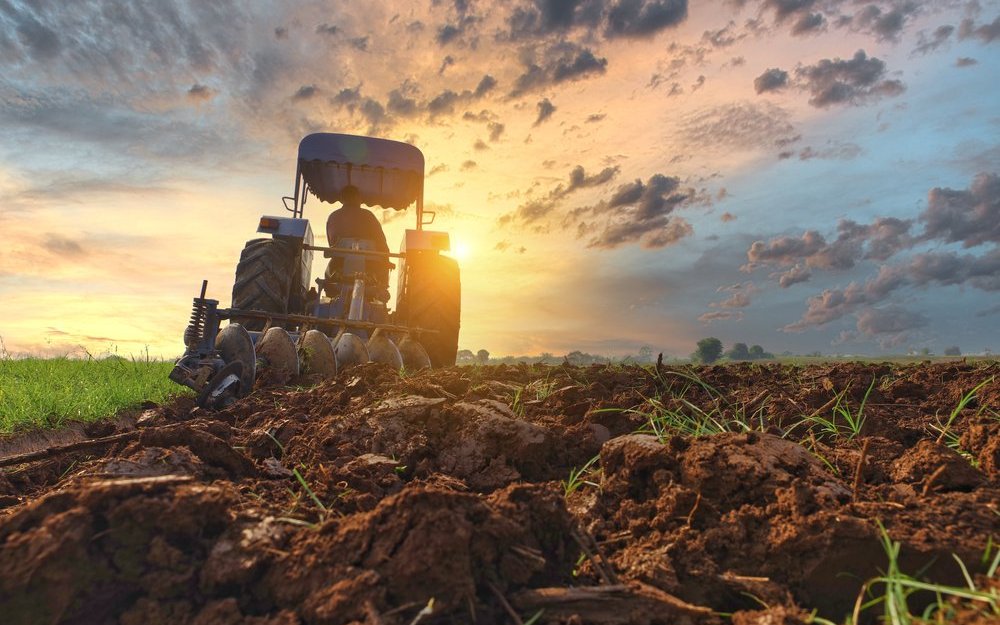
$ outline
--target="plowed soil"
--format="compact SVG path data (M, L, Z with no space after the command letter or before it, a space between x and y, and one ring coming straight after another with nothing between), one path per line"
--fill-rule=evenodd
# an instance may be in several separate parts
M405 375L375 364L352 369L315 386L264 388L224 411L209 414L183 399L127 419L86 428L84 440L24 455L31 438L6 443L22 455L0 468L0 621L7 625L43 623L198 624L329 624L496 623L771 624L808 622L812 612L839 623L851 614L864 582L887 570L884 534L900 544L899 569L935 583L966 586L958 557L981 588L996 583L983 577L1000 534L1000 365L991 362L907 366L850 364L802 367L752 364L693 368L530 366L467 367ZM992 622L992 613L962 606L956 616L962 623ZM864 610L861 620L878 621L882 607ZM913 595L915 612L934 597ZM986 382L964 406L961 399ZM860 421L852 428L842 410Z

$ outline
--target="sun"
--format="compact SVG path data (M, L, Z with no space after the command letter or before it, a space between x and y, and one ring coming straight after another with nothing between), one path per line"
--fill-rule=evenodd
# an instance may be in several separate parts
M470 245L463 241L453 241L451 246L450 255L459 261L464 261L468 259L471 253Z

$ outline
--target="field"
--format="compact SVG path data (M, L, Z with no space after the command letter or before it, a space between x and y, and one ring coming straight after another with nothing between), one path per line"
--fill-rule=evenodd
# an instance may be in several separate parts
M998 622L1000 612L1000 363L949 362L932 364L739 364L713 367L565 366L480 366L404 375L370 364L310 388L266 388L220 413L205 413L183 396L130 418L92 423L53 449L51 438L30 434L0 440L0 608L4 623L379 624L449 623L764 624L933 621L965 624Z
M78 359L0 358L0 435L31 428L54 428L70 421L86 423L107 418L122 411L138 407L144 402L160 402L185 390L166 379L174 363L143 359L126 359L118 357Z

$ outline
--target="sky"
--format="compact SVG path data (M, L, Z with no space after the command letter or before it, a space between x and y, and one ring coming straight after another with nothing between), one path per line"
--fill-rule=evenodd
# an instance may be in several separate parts
M763 345L769 352L883 354L958 346L966 354L1000 347L1000 2L983 0L522 0L500 3L471 0L256 2L252 1L0 0L0 339L7 353L179 356L192 297L207 278L210 296L229 306L235 265L260 216L284 214L280 198L293 192L297 143L310 132L365 134L414 143L426 155L426 207L438 213L433 228L449 232L463 271L461 347L497 355L584 352L622 356L648 346L669 356L686 356L702 336ZM413 211L377 211L393 249L416 219ZM329 205L313 200L305 207L321 245Z

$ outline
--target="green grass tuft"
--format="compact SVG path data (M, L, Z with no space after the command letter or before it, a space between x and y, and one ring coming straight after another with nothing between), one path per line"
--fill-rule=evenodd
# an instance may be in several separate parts
M130 360L113 356L105 359L78 359L60 358L48 359L28 358L22 359L0 358L0 434L35 428L56 428L71 420L90 422L113 416L121 411L140 406L145 401L160 403L175 395L191 393L170 381L168 375L173 363L142 359Z

